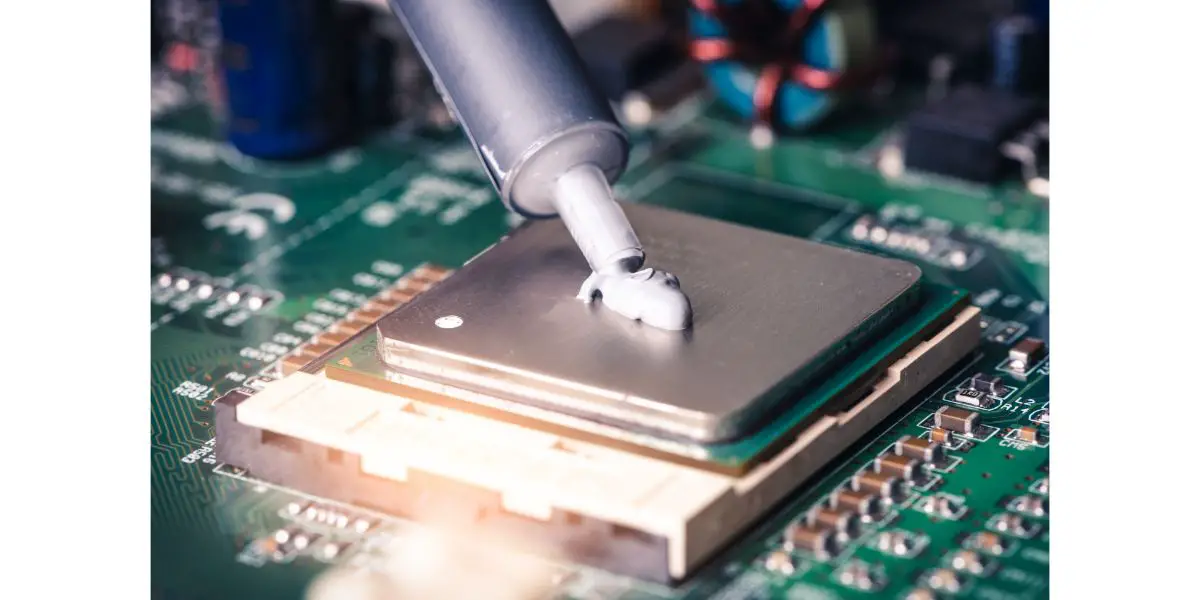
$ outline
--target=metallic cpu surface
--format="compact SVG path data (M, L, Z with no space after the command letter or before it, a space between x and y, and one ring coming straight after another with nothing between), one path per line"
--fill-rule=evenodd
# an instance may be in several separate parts
M612 313L599 302L585 303L575 296L590 271L563 224L554 220L529 222L464 266L460 271L378 323L380 355L391 369L461 389L540 406L637 431L701 441L731 440L746 433L770 410L821 375L918 302L921 271L915 265L665 209L627 204L625 209L647 251L649 265L677 274L694 307L693 328L682 333L659 330Z

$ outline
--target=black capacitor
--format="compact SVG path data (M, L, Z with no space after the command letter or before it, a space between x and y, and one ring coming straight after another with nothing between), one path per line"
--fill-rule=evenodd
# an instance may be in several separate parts
M338 69L341 74L350 125L355 132L362 134L391 125L398 116L393 106L396 92L394 66L398 56L397 43L379 28L379 17L392 19L391 15L371 6L357 3L344 3L339 7L339 26L338 61L344 68Z
M335 0L219 0L218 13L222 36L221 73L223 77L229 142L245 155L266 159L288 159L308 157L328 150L345 134L345 120L338 103L342 98L336 77L334 45L336 41Z

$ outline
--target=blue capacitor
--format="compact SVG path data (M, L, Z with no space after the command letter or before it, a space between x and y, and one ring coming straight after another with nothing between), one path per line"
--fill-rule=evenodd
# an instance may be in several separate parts
M1022 14L1003 18L994 25L992 38L993 76L993 86L1018 93L1029 93L1044 90L1048 84L1048 32L1033 18Z
M228 141L243 154L261 159L293 159L315 155L330 148L342 134L343 120L337 105L339 90L333 51L336 40L335 0L219 0L219 18L222 36L221 73L223 77Z

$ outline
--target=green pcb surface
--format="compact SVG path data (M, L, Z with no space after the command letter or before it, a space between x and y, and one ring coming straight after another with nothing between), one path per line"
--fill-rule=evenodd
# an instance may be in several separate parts
M1021 377L1006 370L1009 347L1026 335L1048 340L1048 204L1014 181L990 188L914 174L885 178L871 161L895 124L886 114L796 138L782 138L769 150L752 149L743 127L700 99L681 106L650 131L639 134L630 169L616 190L622 197L916 262L931 284L967 291L984 313L981 348L817 476L692 578L673 589L567 565L555 566L568 575L546 592L550 598L903 598L943 567L980 532L993 531L1018 497L1048 490L1048 436L1032 444L1015 438L1015 428L1038 425L1048 410L1049 359ZM183 106L152 123L152 573L156 598L302 598L311 580L334 563L361 561L381 539L409 535L411 524L388 519L360 538L348 539L343 553L330 561L305 553L279 560L257 553L257 542L289 522L285 507L301 495L269 486L214 460L211 401L261 375L273 375L281 357L423 262L455 267L490 245L515 223L499 203L470 149L456 132L418 133L401 127L362 144L304 164L266 165L237 156L223 145L202 108ZM926 432L935 409L956 403L956 391L976 372L1001 377L1005 391L988 409L976 409L987 434L956 450L931 481L866 529L848 549L824 559L793 552L782 570L775 556L785 528L900 438ZM1025 515L1029 535L1000 534L1008 543L980 574L961 574L959 590L938 595L993 600L1045 597L1048 589L1048 516ZM880 533L910 534L919 550L903 558L878 549ZM258 311L224 301L228 289L268 298ZM922 510L934 497L948 497L959 510L950 518ZM875 575L876 589L863 590L846 573L862 566ZM187 275L188 289L161 285L163 274ZM220 291L201 297L199 281ZM920 237L931 244L904 243Z

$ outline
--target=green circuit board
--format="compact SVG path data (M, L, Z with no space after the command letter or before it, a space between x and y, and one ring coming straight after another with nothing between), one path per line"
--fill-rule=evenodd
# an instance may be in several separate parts
M558 577L543 590L546 598L902 598L952 566L952 553L971 546L980 532L995 532L1007 543L978 573L962 574L958 591L941 595L992 600L1045 597L1048 589L1048 515L1025 515L1029 530L1018 535L997 525L1022 497L1048 494L1048 438L1026 442L1015 435L1048 414L1049 360L1019 378L1006 369L1009 347L1027 335L1048 339L1048 206L1016 181L987 187L915 174L884 176L874 162L896 122L888 112L796 138L783 137L767 150L753 148L744 127L703 98L697 97L638 134L631 167L616 189L628 201L655 204L837 245L914 261L933 284L966 290L983 313L980 348L825 469L697 574L673 589L570 565L553 565ZM213 399L275 370L280 359L362 302L424 263L458 266L506 233L516 223L500 204L468 144L454 131L416 131L402 126L355 147L304 164L266 165L235 155L222 144L202 107L182 107L152 122L152 567L156 598L301 598L312 580L333 563L369 561L373 547L414 532L414 524L386 518L369 534L348 541L339 557L296 556L280 561L257 553L255 542L287 523L289 502L315 500L266 484L213 458ZM985 434L952 451L932 481L867 528L849 548L826 560L794 555L784 566L775 555L786 527L902 436L926 433L937 408L956 405L956 390L977 372L1002 377L1004 397L980 412ZM938 497L952 500L953 516L934 515L924 509ZM881 550L880 538L906 540L907 557ZM853 573L873 573L868 590Z

